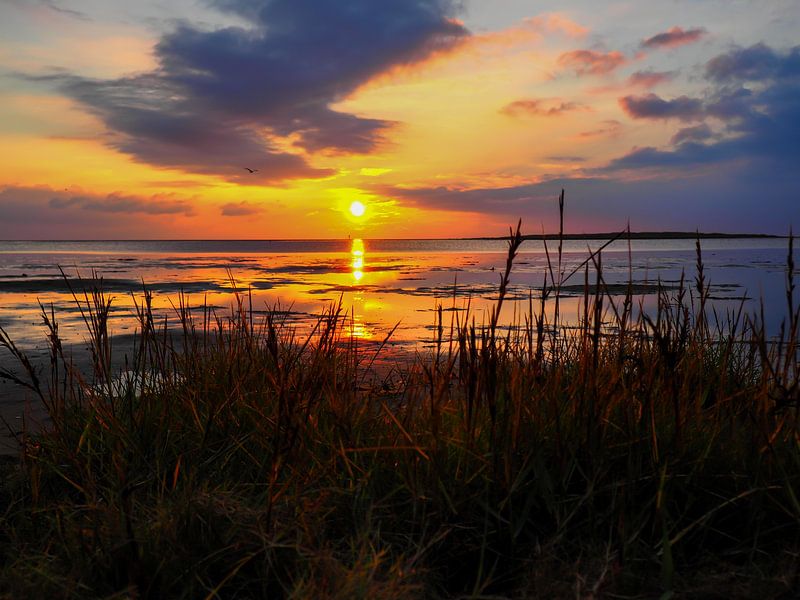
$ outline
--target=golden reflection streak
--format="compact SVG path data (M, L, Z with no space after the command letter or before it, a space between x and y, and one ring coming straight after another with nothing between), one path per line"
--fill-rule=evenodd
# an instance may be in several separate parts
M352 240L351 249L352 275L355 281L355 285L359 285L364 277L365 259L365 247L362 239L358 238ZM372 338L373 334L370 330L356 315L356 303L360 303L363 309L364 298L356 291L353 297L353 301L351 329L351 336L355 338L366 339Z
M362 280L364 273L364 244L362 239L358 238L352 240L351 250L352 260L352 273L354 278L357 283Z

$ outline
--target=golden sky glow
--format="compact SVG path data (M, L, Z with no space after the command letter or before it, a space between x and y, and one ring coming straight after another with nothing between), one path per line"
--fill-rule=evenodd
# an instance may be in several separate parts
M139 125L155 111L129 81L163 81L152 88L169 102L184 102L164 65L184 51L170 18L187 18L200 33L252 25L246 12L220 12L207 3L176 2L165 15L117 3L13 0L0 8L0 210L7 216L0 237L163 237L232 238L433 237L503 234L508 223L522 216L533 233L554 226L553 199L564 185L578 196L569 224L576 231L615 229L630 219L640 229L661 227L660 202L641 208L663 181L675 181L676 198L689 186L668 169L680 159L699 187L710 186L710 173L750 160L729 142L754 134L711 102L722 90L708 64L732 47L748 48L768 38L776 61L788 56L792 28L775 20L790 14L792 2L774 2L763 12L735 3L722 23L710 21L714 11L702 3L680 2L683 11L669 11L652 3L614 2L603 15L589 2L545 3L532 15L530 3L508 0L492 3L492 11L474 1L460 14L445 2L429 1L442 15L435 28L459 39L433 52L391 47L398 55L367 76L357 73L350 88L313 107L326 119L333 113L356 117L358 122L334 125L353 139L348 149L335 147L310 125L299 125L311 110L281 121L283 108L257 115L258 106L243 106L241 119L226 116L225 128L210 119L205 126ZM212 140L232 129L245 141L260 140L286 164L272 176ZM722 204L709 201L709 207L680 219L668 211L669 227L692 229L705 225ZM756 226L748 215L759 212L743 199L722 227L774 227L772 220ZM229 99L194 99L203 115L216 115L223 100L235 107L245 93L236 90ZM773 75L735 80L757 95L782 83ZM218 164L208 165L191 153L198 146L219 152ZM797 217L797 206L781 204L775 225ZM780 183L782 191L798 189L795 179ZM281 89L265 90L266 105ZM242 81L257 80L262 72L255 70ZM28 215L27 206L44 207Z

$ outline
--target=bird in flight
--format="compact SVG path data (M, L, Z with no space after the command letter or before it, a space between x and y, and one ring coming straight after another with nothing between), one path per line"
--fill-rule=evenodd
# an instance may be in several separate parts
M253 169L246 167L244 167L242 168L252 174L258 172L258 169Z

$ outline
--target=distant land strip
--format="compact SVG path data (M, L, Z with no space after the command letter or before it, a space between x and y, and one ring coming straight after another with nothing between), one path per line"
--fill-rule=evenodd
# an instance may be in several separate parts
M754 233L678 232L669 231L659 232L631 232L620 235L620 231L614 232L569 234L565 233L561 237L565 240L600 240L618 237L622 240L630 239L634 240L656 240L665 239L669 240L702 239L788 239L789 235L759 234ZM559 234L532 234L523 236L523 240L559 240ZM464 238L466 239L487 240L506 239L508 236L495 236L491 237Z

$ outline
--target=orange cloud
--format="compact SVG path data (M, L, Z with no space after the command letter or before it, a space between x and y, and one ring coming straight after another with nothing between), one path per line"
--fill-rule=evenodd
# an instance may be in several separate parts
M560 34L572 38L579 39L585 37L590 30L560 13L546 13L541 15L526 18L520 23L502 30L475 35L468 43L473 46L497 45L504 47L511 47L539 41L547 34Z
M661 84L671 81L675 75L673 72L639 71L637 71L630 76L627 80L627 86L644 88L649 89Z
M590 30L560 13L547 13L547 14L526 19L525 22L548 32L558 32L573 38L584 38Z
M560 116L566 113L584 110L588 110L588 107L575 102L568 102L557 99L523 99L509 103L501 109L501 113L514 117L518 117L528 115L534 115L550 117Z
M604 75L612 72L627 63L628 59L619 51L614 51L606 53L590 50L575 50L561 54L557 60L558 64L563 68L574 72L577 76L592 75Z
M604 94L610 92L617 92L628 89L633 88L649 90L657 86L668 82L674 79L676 73L672 71L666 71L662 72L654 71L636 71L627 78L625 82L621 83L617 83L589 89L588 92L592 94Z
M589 29L560 13L546 13L541 15L526 18L512 26L501 30L477 33L451 40L451 44L445 47L433 49L428 56L408 64L398 64L387 70L377 74L358 88L358 93L388 84L403 78L408 79L419 74L445 64L457 57L489 53L495 51L501 54L515 48L521 49L541 43L546 35L560 35L575 39L581 39L589 33ZM448 19L456 27L464 27L463 23L456 19Z
M606 120L601 123L602 126L597 128L580 132L577 137L583 139L602 137L613 137L620 134L623 125L617 120L612 119L610 120Z

